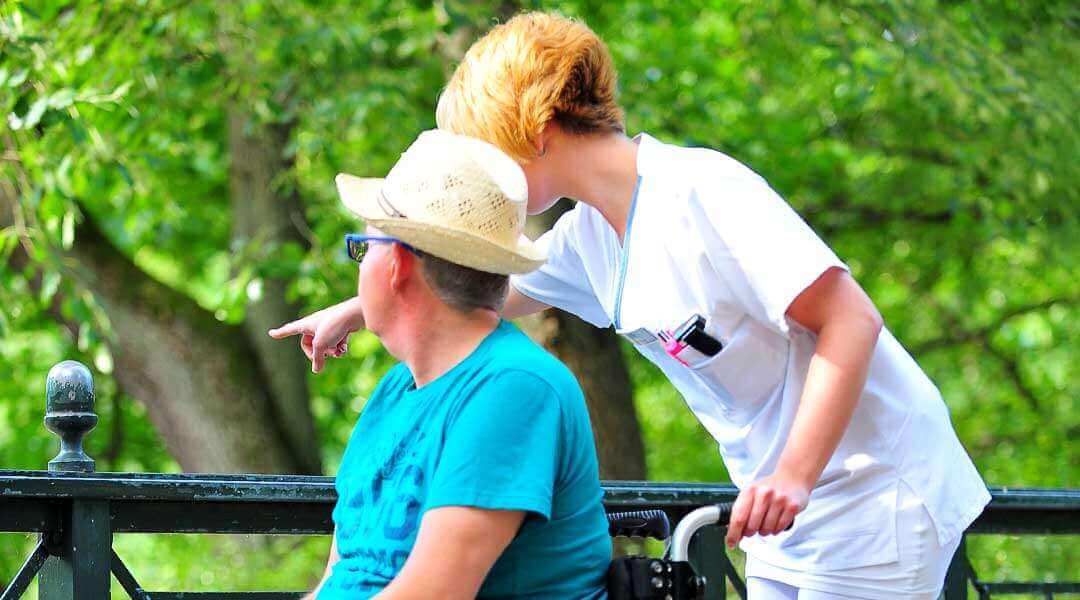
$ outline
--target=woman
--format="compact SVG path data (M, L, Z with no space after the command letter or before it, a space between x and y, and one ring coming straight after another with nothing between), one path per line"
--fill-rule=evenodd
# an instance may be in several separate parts
M728 470L740 490L726 540L748 552L748 587L752 598L936 598L961 535L989 500L988 491L955 435L939 392L882 323L879 313L839 259L759 176L733 159L713 150L674 147L644 134L627 138L616 94L616 74L606 47L586 25L556 15L529 13L494 28L471 47L438 102L438 127L488 141L516 159L527 173L530 214L546 211L562 196L578 201L539 242L550 258L542 269L515 278L503 315L511 319L556 305L600 327L613 326L666 374L719 445ZM340 353L348 332L362 326L362 316L348 301L270 333L277 337L298 333L316 372L327 354Z

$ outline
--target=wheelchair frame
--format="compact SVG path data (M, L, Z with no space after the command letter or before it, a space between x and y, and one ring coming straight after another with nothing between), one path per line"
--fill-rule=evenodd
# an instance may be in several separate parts
M619 557L613 561L608 574L608 600L703 600L707 583L704 577L698 575L689 561L689 547L694 535L704 527L712 525L726 526L731 513L732 502L698 508L686 515L678 524L669 537L670 523L666 514L659 510L609 513L609 533L614 537L648 537L669 543L664 556L657 558L638 555Z

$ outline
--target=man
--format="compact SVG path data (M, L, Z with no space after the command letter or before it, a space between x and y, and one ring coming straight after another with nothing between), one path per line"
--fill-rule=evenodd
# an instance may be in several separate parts
M334 540L323 581L311 596L325 599L377 597L381 600L490 597L584 599L605 598L604 578L611 554L594 445L583 396L570 371L498 315L508 291L508 274L531 271L543 263L543 256L522 233L527 195L525 175L512 159L485 142L441 131L423 132L384 180L338 175L338 185L344 204L367 223L366 234L346 236L349 255L359 262L359 295L352 301L352 330L363 326L377 335L390 353L401 361L377 384L351 436L338 473ZM318 313L269 332L275 338L299 334L310 359L314 332L322 316Z

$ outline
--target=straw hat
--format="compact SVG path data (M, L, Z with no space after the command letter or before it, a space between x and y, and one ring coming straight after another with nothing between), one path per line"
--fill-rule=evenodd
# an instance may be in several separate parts
M524 172L510 157L486 142L440 130L430 130L422 133L405 152L385 178L361 178L342 173L336 177L337 188L344 205L368 224L425 252L454 263L487 272L502 274L523 273L538 269L545 261L544 253L523 234L526 213L527 185Z

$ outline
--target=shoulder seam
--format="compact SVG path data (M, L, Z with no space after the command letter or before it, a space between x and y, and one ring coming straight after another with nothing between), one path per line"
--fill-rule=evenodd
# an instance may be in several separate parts
M549 381L533 372L519 367L510 367L508 368L500 369L499 372L493 375L492 379L495 379L502 375L509 373L518 373L526 376L543 384L550 392L556 396L561 397L558 391Z

